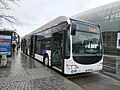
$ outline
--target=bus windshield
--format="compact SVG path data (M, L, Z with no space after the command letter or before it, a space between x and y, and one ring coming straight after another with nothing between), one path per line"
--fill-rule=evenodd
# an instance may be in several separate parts
M96 34L95 31L95 26L93 30L92 28L91 31L83 30L85 28L79 29L77 29L76 34L72 36L72 50L73 56L95 56L93 55L97 56L95 55L101 55L101 51L100 36L100 32L97 30ZM88 30L90 28L89 26ZM98 29L97 27L96 29Z

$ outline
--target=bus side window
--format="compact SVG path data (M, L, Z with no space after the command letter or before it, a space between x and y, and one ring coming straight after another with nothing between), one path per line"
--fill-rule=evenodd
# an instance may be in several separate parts
M50 47L50 41L46 41L48 42L44 42L46 43L45 46L45 50L50 50L51 45Z
M59 49L59 45L58 41L55 41L54 44L54 50L58 50Z

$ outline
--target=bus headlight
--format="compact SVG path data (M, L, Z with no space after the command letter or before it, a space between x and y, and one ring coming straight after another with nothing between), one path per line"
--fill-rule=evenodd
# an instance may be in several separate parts
M80 68L76 65L67 65L67 68L70 69L75 69Z

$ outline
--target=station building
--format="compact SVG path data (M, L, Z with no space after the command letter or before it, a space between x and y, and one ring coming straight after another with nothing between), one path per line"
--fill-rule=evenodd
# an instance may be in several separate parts
M116 1L118 2L115 2L105 5L89 10L78 14L73 16L72 18L76 18L77 19L89 21L100 25L102 32L103 40L104 52L105 54L120 55L120 1Z

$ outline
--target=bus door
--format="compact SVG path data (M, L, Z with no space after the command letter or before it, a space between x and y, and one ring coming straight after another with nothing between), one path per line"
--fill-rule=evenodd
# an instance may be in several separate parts
M63 71L63 38L64 34L63 36L64 32L63 31L61 32L53 33L52 36L53 40L52 38L52 64L51 62L52 66L53 67L54 67L58 69L59 71Z
M34 57L35 51L35 46L36 48L35 44L36 46L35 42L36 44L35 40L35 36L32 36L31 39L31 43L29 47L30 47L30 53L31 57Z

